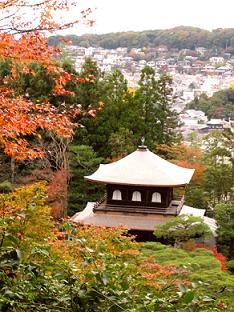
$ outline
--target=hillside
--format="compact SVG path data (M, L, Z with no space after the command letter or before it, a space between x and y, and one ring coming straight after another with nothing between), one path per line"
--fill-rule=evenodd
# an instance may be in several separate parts
M94 34L87 34L80 36L73 34L64 36L67 40L71 41L73 45L77 45L86 47L91 46L99 46L108 49L114 49L120 47L137 48L158 46L162 44L167 45L168 48L187 49L194 49L201 46L209 49L214 48L229 48L230 52L234 50L234 28L224 29L220 28L210 31L194 27L181 26L164 30L148 30L140 32L127 32L109 33L100 35ZM49 45L58 45L62 36L51 36L49 39Z

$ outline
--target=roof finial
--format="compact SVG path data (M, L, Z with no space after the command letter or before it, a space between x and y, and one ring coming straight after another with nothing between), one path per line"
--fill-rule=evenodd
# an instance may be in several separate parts
M141 139L141 144L142 145L138 146L138 150L147 150L147 146L145 146L145 139L144 135Z

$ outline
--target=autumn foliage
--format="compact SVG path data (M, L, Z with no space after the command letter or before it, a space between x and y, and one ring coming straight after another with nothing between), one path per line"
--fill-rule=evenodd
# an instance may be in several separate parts
M0 125L1 129L0 136L0 143L3 147L5 153L16 158L16 159L21 160L27 158L34 158L42 156L43 151L36 147L32 148L25 136L34 136L38 137L39 133L38 132L39 129L46 129L50 131L54 131L57 135L67 137L72 136L72 128L73 124L68 117L61 113L54 107L47 103L36 104L20 96L15 96L13 91L3 87L0 87L0 109L1 107L0 116Z
M59 49L48 47L46 38L42 31L50 31L67 28L82 20L89 23L88 15L91 13L91 9L83 10L78 19L65 21L64 14L77 5L76 1L46 1L5 0L0 2L0 10L1 14L0 25L0 62L10 60L11 64L11 72L0 83L0 144L3 148L5 153L18 159L42 157L44 151L36 146L30 146L28 138L37 136L40 129L44 129L55 132L58 136L67 137L72 136L74 124L70 121L70 116L66 116L63 111L59 111L51 104L47 102L39 103L33 103L27 98L27 94L20 96L15 94L15 90L11 86L11 82L17 79L22 72L34 74L32 67L28 64L35 62L42 65L48 74L53 73L54 84L53 93L57 95L74 95L66 89L66 84L74 77L56 65L54 57L60 53ZM73 117L80 112L76 107L72 114Z
M54 79L55 83L54 92L60 94L64 92L64 87L71 77L61 69L56 66L55 62L52 58L53 54L52 50L46 46L46 39L37 34L30 34L24 35L19 39L15 39L13 35L3 33L0 37L0 52L2 61L10 58L12 61L12 73L3 80L0 86L0 125L2 130L0 134L0 143L3 147L5 153L20 160L26 158L34 158L42 156L43 151L36 148L30 147L26 136L37 136L39 129L46 129L54 132L61 136L67 137L72 135L72 127L74 126L67 116L60 112L54 106L47 102L41 103L33 103L24 96L18 96L10 86L10 81L17 79L20 72L25 72L32 71L28 66L31 62L35 60L45 67L48 73L52 71L57 74Z
M55 223L51 221L50 208L45 205L46 197L45 183L38 183L30 186L19 188L11 194L0 196L0 282L1 286L0 297L0 306L3 311L73 311L148 311L174 311L179 308L196 307L196 311L212 311L208 309L214 307L218 311L219 302L211 298L207 301L203 300L203 293L197 293L190 280L188 268L180 268L175 265L163 265L157 262L155 255L144 255L141 251L142 244L134 241L134 237L128 235L124 228L111 228L77 225L70 220L64 223Z
M203 183L204 173L206 171L206 167L202 163L202 154L200 149L196 147L189 146L185 144L183 144L171 146L165 144L161 144L156 147L156 153L160 154L164 156L173 163L182 167L193 169L195 169L194 176L193 174L192 180L195 184L200 185Z
M2 0L0 3L1 18L0 23L0 31L11 33L22 33L40 31L38 32L46 31L50 31L69 28L78 23L82 22L88 25L92 25L94 21L90 18L91 8L86 8L79 11L77 7L78 1L68 0L33 0L29 1L25 0ZM76 9L77 13L73 19L69 16L70 11Z
M227 269L226 261L226 257L219 252L217 250L215 247L210 247L203 244L198 244L197 243L196 248L202 248L210 250L218 261L220 262L220 268L223 272L224 271Z
M67 172L65 169L62 169L55 171L52 178L47 188L48 199L47 201L51 208L51 213L54 219L58 219L64 217L65 214L66 216L67 196Z

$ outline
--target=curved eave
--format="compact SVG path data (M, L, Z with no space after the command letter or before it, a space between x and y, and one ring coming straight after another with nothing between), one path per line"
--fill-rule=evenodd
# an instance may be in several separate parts
M161 184L143 183L127 183L115 181L107 181L90 178L89 176L84 176L84 179L91 182L95 182L101 184L105 184L122 185L140 186L147 187L184 187L189 183L175 184Z
M105 184L128 185L136 186L163 187L177 187L187 185L190 181L194 173L195 169L181 167L165 160L147 150L142 151L138 150L115 162L108 164L100 164L99 168L91 175L85 177L85 179L93 182Z

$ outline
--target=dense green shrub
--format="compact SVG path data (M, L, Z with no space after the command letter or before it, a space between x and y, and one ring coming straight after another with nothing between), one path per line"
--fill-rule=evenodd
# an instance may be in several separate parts
M2 181L4 182L0 183L0 193L7 193L12 191L12 184L8 181Z
M192 262L195 257L195 252L191 256L187 251L177 249L173 254L173 260L168 256L171 251L170 247L164 247L160 244L149 244L140 252L142 244L134 242L133 238L120 228L87 227L66 223L54 225L51 220L49 207L45 207L45 185L39 183L28 187L24 187L10 194L0 196L0 310L4 312L43 311L51 312L61 311L72 312L76 311L91 312L116 311L135 312L152 312L157 311L168 312L181 311L188 312L193 311L208 312L219 311L221 307L225 307L222 295L217 292L216 284L212 285L212 291L207 291L207 285L199 286L199 278L194 285L188 268L173 264L174 260L178 262L183 261L189 256ZM209 251L195 251L209 260L209 265L217 262ZM203 264L203 257L197 256L195 268L197 274L201 273L200 268ZM224 273L214 268L213 278L217 272L220 284ZM160 255L167 259L167 263L160 264Z

